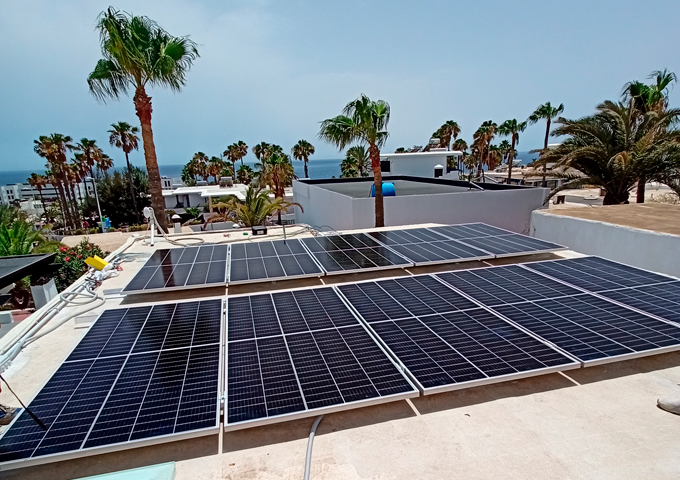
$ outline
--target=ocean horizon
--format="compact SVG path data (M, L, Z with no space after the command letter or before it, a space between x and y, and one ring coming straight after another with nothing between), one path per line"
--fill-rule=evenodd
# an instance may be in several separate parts
M317 159L311 158L308 163L309 176L313 179L326 179L340 176L340 168L341 158L329 159ZM44 170L38 169L30 170L16 170L12 171L6 170L0 171L0 185L10 185L18 183L26 183L29 176L33 173L44 173ZM165 176L173 179L177 179L181 178L181 174L184 164L170 165L166 165L160 164L159 169L161 176ZM300 178L304 178L304 162L293 159L294 173ZM518 152L517 159L524 163L529 163L538 155L527 152ZM251 160L242 162L254 168L256 161ZM145 169L145 167L137 164L132 165ZM114 170L121 171L121 167L114 167ZM239 161L236 166L240 165Z

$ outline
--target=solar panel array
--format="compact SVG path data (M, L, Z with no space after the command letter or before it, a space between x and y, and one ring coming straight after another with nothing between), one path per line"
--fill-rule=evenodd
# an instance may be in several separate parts
M163 290L225 285L226 280L228 245L204 245L203 246L156 250L145 264L123 290L124 293L139 292L149 293Z
M384 268L395 268L407 266L413 266L411 262L382 245L366 234L361 233L357 234L333 235L304 238L302 241L316 259L328 274L343 273L359 270L372 270Z
M314 415L328 408L339 409L417 396L417 390L411 385L348 309L331 287L229 298L227 329L226 429L273 422L296 416Z
M550 252L564 249L565 247L555 244L481 223L454 225L429 228L433 231L494 255L496 257L501 257Z
M427 228L416 228L416 229L369 232L372 237L391 248L417 265L449 262L466 260L465 261L494 258L490 253L450 239Z
M353 307L369 324L371 328L415 378L424 393L432 393L572 368L576 368L580 365L570 358L476 304L430 276L417 276L390 280L343 285L337 287Z
M584 270L596 272L596 264L609 270L609 275L619 271L618 283L634 284L664 277L642 271L633 272L627 266L589 257L576 262L566 261L563 268L559 266L561 261L533 263L520 266L495 267L439 274L441 280L516 324L551 343L586 364L595 364L672 349L680 348L680 329L667 323L609 301L582 289L585 284L595 287L594 280L586 275L582 278L578 273L579 266L583 266ZM542 275L538 271L562 272L561 277L579 279L580 286L567 285L564 281Z
M124 448L134 446L134 441L183 435L199 435L218 431L218 405L222 311L222 300L204 301L107 310L96 321L82 340L30 404L29 409L47 426L44 431L24 410L0 440L0 462L39 459L49 455L87 453L96 447Z
M229 284L277 279L285 277L292 278L324 275L322 271L298 239L267 241L247 243L238 243L230 245Z

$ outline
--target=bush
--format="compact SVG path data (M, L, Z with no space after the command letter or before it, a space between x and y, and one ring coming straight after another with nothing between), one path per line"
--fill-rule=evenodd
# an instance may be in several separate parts
M128 228L129 233L130 232L146 231L147 227L146 225L133 225Z
M73 234L76 235L82 235L84 234L84 230L80 228L74 230Z
M99 233L99 228L97 227L92 227L88 229L88 233L91 234L95 234Z
M74 282L87 271L88 267L85 261L87 257L91 257L97 254L101 259L106 256L107 252L102 251L100 247L92 242L91 243L87 237L82 240L74 247L61 246L58 251L55 260L56 263L61 265L54 277L58 290L62 291Z

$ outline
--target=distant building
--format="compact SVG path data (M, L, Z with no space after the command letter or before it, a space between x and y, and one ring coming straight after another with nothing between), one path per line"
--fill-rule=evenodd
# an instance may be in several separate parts
M24 184L16 184L5 186L0 186L0 203L7 205L17 201L22 202L36 200L40 201L41 197L39 190L26 183ZM45 202L46 207L50 205L59 198L57 189L52 184L47 184L42 190L42 198ZM94 188L91 181L85 181L74 187L75 193L79 201L83 199L77 196L80 193L84 197L86 193L91 196L94 196ZM42 204L40 208L42 211Z
M462 152L458 151L450 151L442 148L440 149L432 149L426 152L415 152L384 154L380 154L381 170L384 175L398 176L400 175L430 178L446 178L454 180L458 180L459 169L458 164L460 157L462 157Z

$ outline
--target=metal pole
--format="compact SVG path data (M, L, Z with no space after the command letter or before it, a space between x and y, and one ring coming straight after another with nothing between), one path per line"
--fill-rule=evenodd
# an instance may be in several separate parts
M97 204L100 221L102 230L102 233L105 233L104 219L103 218L100 206L100 204L97 191L96 182L95 180L92 176L91 178L94 188L95 196Z

